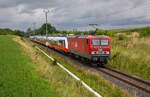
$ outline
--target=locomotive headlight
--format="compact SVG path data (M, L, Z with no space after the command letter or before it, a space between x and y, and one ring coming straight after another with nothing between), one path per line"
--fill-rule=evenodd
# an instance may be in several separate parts
M97 54L97 52L96 51L92 51L91 54Z
M107 54L109 54L108 50L106 53Z
M91 54L95 54L94 50L93 52L92 50Z

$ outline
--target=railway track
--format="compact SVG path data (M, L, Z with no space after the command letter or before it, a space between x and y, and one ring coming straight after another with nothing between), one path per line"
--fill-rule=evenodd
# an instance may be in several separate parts
M111 68L107 66L104 66L103 68L92 66L89 64L84 62L80 63L89 67L92 68L93 68L98 71L102 72L119 80L124 82L137 88L141 90L146 92L146 93L150 94L150 82L141 78L134 76L128 74L115 69ZM69 61L70 59L73 60L75 59L69 58L66 57L69 57L63 54L58 53L60 54L58 55L60 55L67 58ZM45 48L48 48L42 45L39 45ZM56 51L48 49L53 52L57 52ZM79 64L81 61L80 59Z
M105 66L105 68L94 68L106 74L111 76L124 82L131 85L144 91L150 94L150 82L143 79L139 78L135 76L130 75L126 73L119 71L109 67Z

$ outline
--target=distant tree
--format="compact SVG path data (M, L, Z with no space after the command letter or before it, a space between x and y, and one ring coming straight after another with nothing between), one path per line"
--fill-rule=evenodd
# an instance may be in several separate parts
M14 31L8 28L4 28L6 29L0 29L0 35L13 35L24 36L24 32L19 30L16 30Z
M13 34L13 30L12 30L8 28L4 28L6 29L0 29L0 35L4 35Z
M26 31L25 36L27 37L33 34L32 31L33 30L29 27Z
M33 30L29 27L26 32L29 33L33 32L31 31Z
M99 35L105 35L105 33L106 35L105 30L102 30L100 29L96 31L96 34Z
M24 36L24 32L19 30L15 30L14 33L14 35L23 36Z
M43 24L40 28L36 30L37 32L37 34L45 35L46 33L46 24ZM48 34L56 33L56 28L52 26L50 25L52 24L47 24L47 30Z

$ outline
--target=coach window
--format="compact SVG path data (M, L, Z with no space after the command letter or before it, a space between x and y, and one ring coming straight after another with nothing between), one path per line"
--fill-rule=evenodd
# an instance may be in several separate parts
M65 40L59 40L59 44L63 46L65 46Z
M65 40L63 40L63 45L65 48Z
M88 46L88 39L86 39L86 43Z
M61 45L61 41L57 41L59 42L56 44Z
M55 42L54 40L54 44L57 45L58 45L56 40Z

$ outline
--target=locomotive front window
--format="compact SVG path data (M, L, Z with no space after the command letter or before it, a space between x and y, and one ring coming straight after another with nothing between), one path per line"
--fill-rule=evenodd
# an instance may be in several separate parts
M92 41L92 45L100 45L100 40L98 39L93 39Z
M109 44L109 43L108 39L93 39L92 41L92 45L100 45L104 46Z
M101 45L108 45L108 40L106 39L102 39L101 41Z

